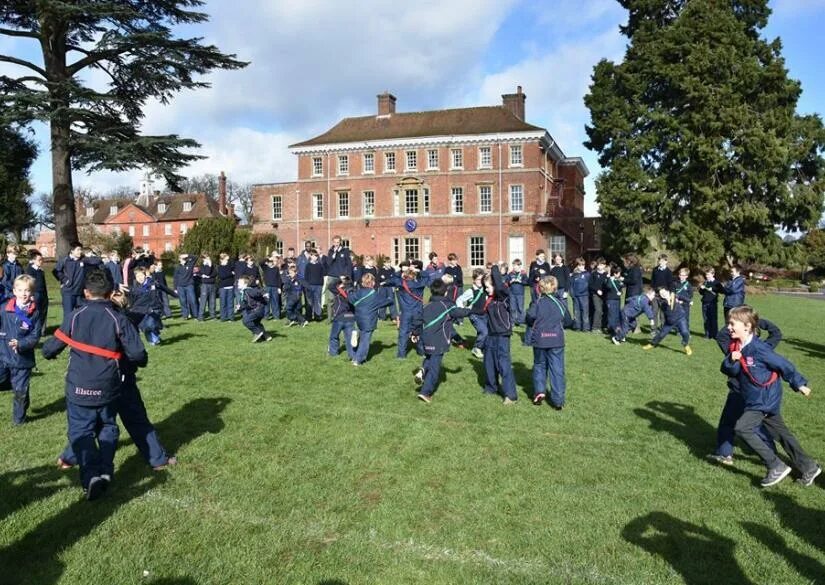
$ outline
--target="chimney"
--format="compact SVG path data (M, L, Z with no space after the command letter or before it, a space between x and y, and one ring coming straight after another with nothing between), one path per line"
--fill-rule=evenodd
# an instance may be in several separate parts
M218 210L221 215L226 216L228 215L227 209L226 190L226 177L224 171L221 171L218 182L218 192L219 196L218 201Z
M387 91L378 95L378 116L390 116L396 112L396 97Z
M509 111L522 121L525 121L525 107L526 95L522 91L522 87L519 85L515 94L502 94L502 107Z

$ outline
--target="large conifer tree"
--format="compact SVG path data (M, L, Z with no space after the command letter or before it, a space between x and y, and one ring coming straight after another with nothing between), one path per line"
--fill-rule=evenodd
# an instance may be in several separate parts
M57 247L59 254L66 253L69 243L77 238L71 169L122 171L145 166L162 175L173 185L179 178L176 170L200 156L185 149L199 146L195 141L174 135L146 136L140 133L143 109L150 98L166 103L180 90L208 87L202 76L215 69L236 69L246 65L197 38L179 38L174 28L205 22L208 15L195 10L204 3L200 0L71 0L11 0L0 3L0 35L31 40L42 56L42 61L11 55L0 55L0 61L17 65L22 73L16 77L0 76L0 118L20 122L39 120L49 123ZM101 71L106 80L106 89L91 88L80 75L89 69Z
M587 147L598 152L603 171L597 180L598 200L605 227L605 240L614 252L644 251L651 235L693 264L727 259L759 260L770 256L780 239L774 235L777 228L793 230L816 226L823 209L823 152L825 134L820 116L800 116L795 112L802 86L787 75L779 40L767 41L760 35L770 13L766 0L619 0L630 15L622 31L629 40L624 60L619 65L604 59L595 67L590 92L584 99L591 113Z

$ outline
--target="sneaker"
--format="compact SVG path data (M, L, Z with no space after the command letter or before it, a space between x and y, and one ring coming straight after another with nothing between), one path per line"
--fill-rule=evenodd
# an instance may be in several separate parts
M783 463L779 463L781 464L777 467L768 471L767 475L760 482L761 487L769 487L779 483L791 473L791 468Z
M354 329L351 334L351 340L350 338L351 347L355 347L358 345L359 339L359 331Z
M264 337L265 333L264 332L260 332L260 333L253 335L252 342L252 343L256 343L260 341Z
M726 466L730 466L734 465L734 460L731 455L725 456L715 453L711 453L706 456L709 461L716 463Z
M301 327L307 327L308 323L309 322L305 320L302 324L301 322Z
M654 348L654 345L653 345L649 343L645 345L644 345L642 349L645 350L649 350Z
M689 345L685 345L687 346L684 346L684 351L686 354L686 355L690 356L694 353L693 352Z
M74 465L64 460L60 457L59 457L57 461L57 468L60 470L66 470L70 469L75 466Z
M268 342L273 340L273 337L270 335L266 335L266 338L265 336L264 341Z
M164 464L153 466L153 471L161 471L167 469L168 467L175 466L177 462L176 456L169 456Z
M503 405L506 406L508 406L516 404L516 400L513 400L508 397L505 397L503 401Z
M414 373L414 379L415 383L419 386L423 384L424 372L423 368L418 368Z
M418 399L428 404L432 403L432 397L421 393L420 392L417 396Z
M614 336L612 338L611 336L611 341L616 345L620 345L621 341L619 340Z
M289 321L286 325L286 327L291 327L298 324L297 323L296 321Z
M816 465L813 469L805 473L799 478L795 481L800 485L806 487L811 486L816 478L821 474L822 470L820 466Z
M97 499L105 492L108 485L108 480L100 476L96 476L91 478L88 486L85 492L86 499L89 501L93 501Z
M355 360L351 361L352 365L357 367L361 365Z
M479 348L475 347L471 352L473 356L482 360L484 355L482 350Z
M533 399L533 404L538 406L539 405L543 402L545 398L545 394L544 393L540 393L536 395L535 395Z
M551 406L554 410L558 411L562 411L564 407L563 405L552 404L551 402Z

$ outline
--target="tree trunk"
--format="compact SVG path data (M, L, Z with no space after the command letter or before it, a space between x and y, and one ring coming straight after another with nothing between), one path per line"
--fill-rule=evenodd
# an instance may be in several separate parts
M69 126L58 120L52 119L51 124L52 172L53 184L55 236L57 257L65 256L69 252L71 243L77 241L78 237L72 181L69 141Z

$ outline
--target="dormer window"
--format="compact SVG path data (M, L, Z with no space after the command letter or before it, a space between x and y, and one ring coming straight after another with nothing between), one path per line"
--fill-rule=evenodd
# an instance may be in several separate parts
M192 209L192 202L190 201L186 201L184 202L183 203L183 212L190 212Z
M116 215L118 211L118 209L117 205L111 205L109 211L109 215L112 216Z
M158 213L162 214L166 213L167 207L166 203L159 203L158 206Z
M94 208L90 206L86 208L86 217L89 218L93 217L95 212Z

